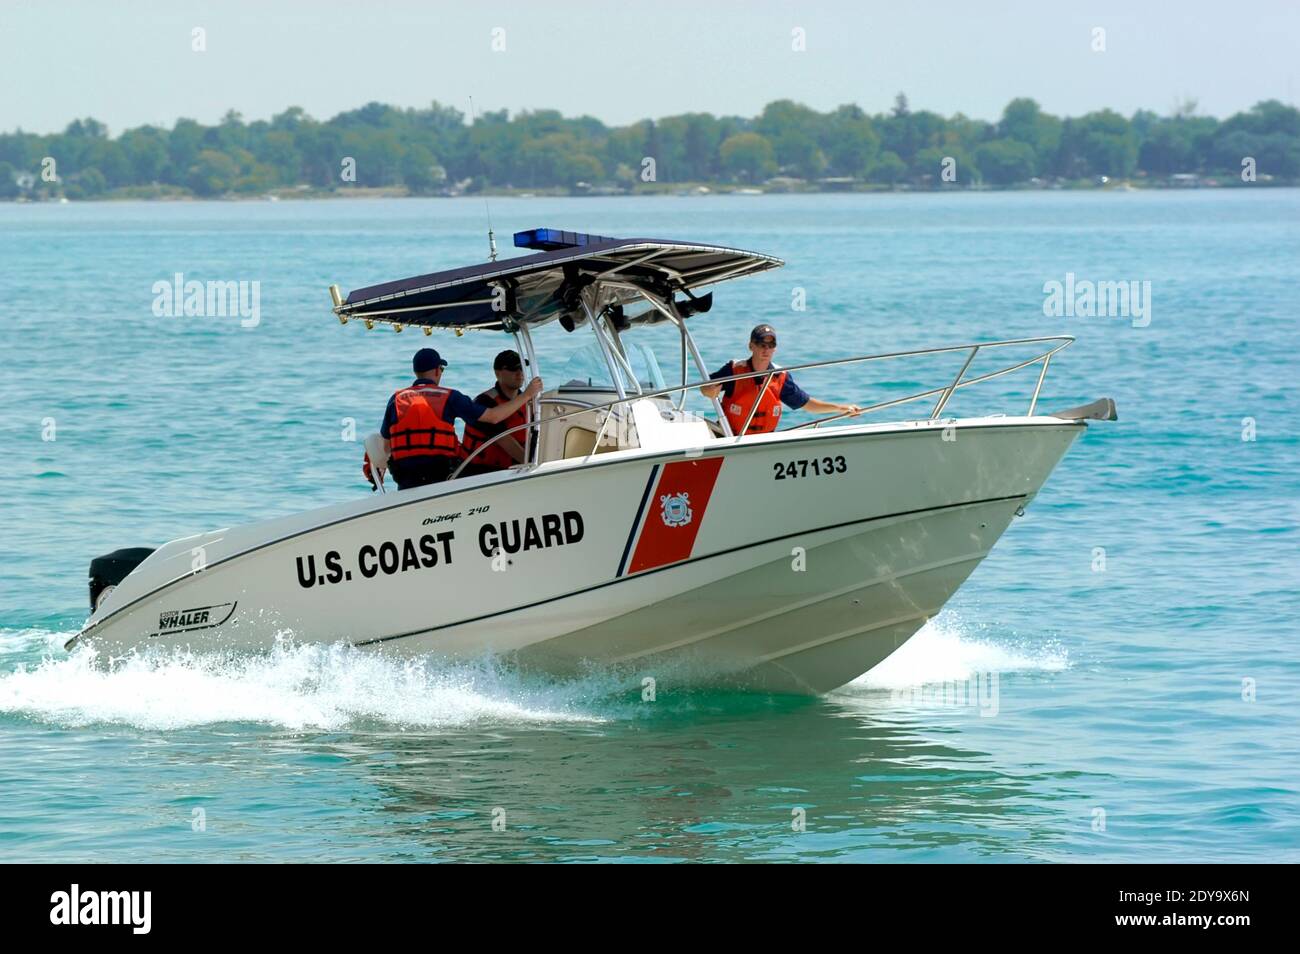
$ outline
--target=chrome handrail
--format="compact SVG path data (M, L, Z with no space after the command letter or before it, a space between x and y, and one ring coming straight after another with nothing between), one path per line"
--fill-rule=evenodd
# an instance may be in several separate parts
M487 447L504 437L529 428L539 428L547 424L592 411L608 410L621 405L756 377L765 377L764 386L776 371L793 372L863 362L888 360L897 358L971 351L950 384L860 408L855 412L845 412L781 429L785 431L818 426L825 423L919 400L938 394L943 395L927 419L936 421L955 391L1005 375L1037 363L1043 363L1030 403L1028 417L1033 415L1050 358L1074 342L1074 336L1060 335L974 343L842 358L733 375L631 395L603 404L592 404L568 398L542 398L540 403L566 404L585 404L581 408L545 419L517 425L494 436L474 450L457 468L448 479L456 479L470 462ZM1057 341L1055 346L1028 359L980 376L963 380L978 351L1026 344L1039 344ZM757 406L756 402L746 422L746 430Z
M980 349L978 345L973 348L953 381L944 392L931 414L931 420L937 419L943 410L958 386L960 381L978 353Z

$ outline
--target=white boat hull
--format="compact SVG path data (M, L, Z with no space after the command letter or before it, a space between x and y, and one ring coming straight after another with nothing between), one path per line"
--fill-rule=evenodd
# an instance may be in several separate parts
M590 666L623 666L664 683L726 682L776 691L817 693L843 685L883 660L942 607L1043 483L1085 425L1038 416L830 428L714 442L701 453L629 451L386 495L171 542L150 556L111 592L74 642L87 640L113 654L148 645L230 650L265 650L279 632L303 641L346 642L392 652L462 657L502 653L525 665L562 673Z

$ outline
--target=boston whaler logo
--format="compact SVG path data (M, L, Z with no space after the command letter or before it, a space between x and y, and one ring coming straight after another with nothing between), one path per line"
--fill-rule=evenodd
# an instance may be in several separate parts
M219 626L228 620L234 611L235 603L226 603L182 610L172 610L161 612L159 619L159 627L157 635L161 635Z
M50 923L56 925L130 925L134 934L148 934L151 929L151 891L81 891L78 884L73 883L70 891L56 891L51 896Z
M685 492L665 495L660 496L662 508L662 519L664 524L669 527L682 527L690 524L693 517L692 511L689 505L689 494Z

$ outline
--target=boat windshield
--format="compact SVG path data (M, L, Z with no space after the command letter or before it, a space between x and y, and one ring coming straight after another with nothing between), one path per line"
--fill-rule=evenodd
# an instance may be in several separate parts
M564 367L563 376L566 388L594 388L604 390L614 390L607 363L598 346L591 344L574 353ZM624 342L627 359L643 391L663 390L666 385L653 349L643 344Z

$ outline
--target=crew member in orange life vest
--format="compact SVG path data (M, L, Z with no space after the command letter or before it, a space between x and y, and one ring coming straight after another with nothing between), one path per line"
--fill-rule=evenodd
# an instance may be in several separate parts
M524 445L528 432L521 430L503 437L488 446L467 463L462 475L467 476L504 470L516 464L524 463ZM524 373L520 355L511 349L498 353L493 364L497 385L475 397L475 402L489 408L505 403L518 395L523 387ZM485 423L482 418L476 423L466 425L462 445L465 457L469 457L475 450L495 436L514 427L525 424L530 420L530 407L526 404L498 424Z
M479 422L494 424L506 419L542 389L541 378L533 378L526 389L504 403L489 408L476 403L460 392L439 386L446 363L435 349L423 348L414 355L413 366L416 378L412 385L397 391L389 401L380 431L389 454L389 467L400 490L448 479L462 458L460 443L453 423L458 416L468 424Z
M860 413L857 405L832 403L813 398L797 385L787 371L776 371L764 386L765 377L755 377L702 387L700 392L710 399L722 393L722 408L734 434L739 434L755 402L759 403L745 434L767 433L777 429L783 404L793 409L806 409L815 413ZM765 371L775 366L772 361L777 345L776 331L770 324L760 324L752 330L749 343L750 359L729 362L709 377L714 379L757 371Z

